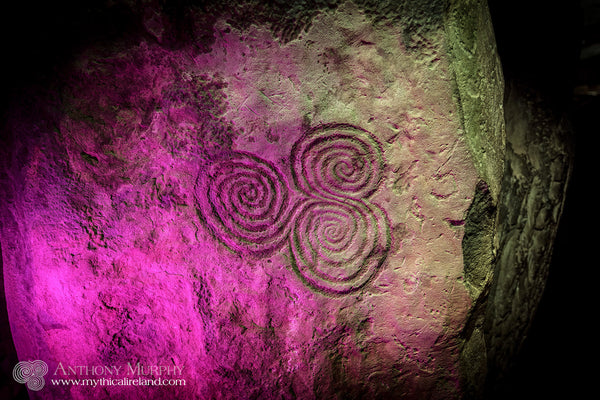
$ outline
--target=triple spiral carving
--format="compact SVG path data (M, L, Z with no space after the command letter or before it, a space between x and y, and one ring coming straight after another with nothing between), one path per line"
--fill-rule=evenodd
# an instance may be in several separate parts
M390 244L389 222L386 213L377 205L369 202L369 198L381 185L385 165L381 146L375 137L365 130L348 124L326 124L309 130L294 144L291 154L291 172L297 196L292 196L285 175L272 163L245 152L229 152L216 157L211 165L200 174L196 188L196 196L201 214L216 237L233 250L245 254L265 256L287 244L290 249L292 267L304 283L315 290L328 295L343 295L357 291L376 276L388 253Z

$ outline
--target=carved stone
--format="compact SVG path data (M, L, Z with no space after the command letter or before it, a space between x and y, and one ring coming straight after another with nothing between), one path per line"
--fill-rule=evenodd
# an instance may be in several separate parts
M123 1L145 30L125 39L88 46L45 88L34 87L14 102L5 126L6 138L0 152L0 237L8 313L19 360L43 360L48 366L43 389L30 391L32 398L325 399L333 398L450 399L481 392L488 362L481 307L487 304L499 244L498 211L503 198L504 141L503 82L486 5L481 1L318 2L313 6L235 0L174 10L154 4L139 6ZM111 371L113 378L185 379L185 385L153 387L132 384L60 385L50 379L106 379ZM494 330L502 324L492 317Z

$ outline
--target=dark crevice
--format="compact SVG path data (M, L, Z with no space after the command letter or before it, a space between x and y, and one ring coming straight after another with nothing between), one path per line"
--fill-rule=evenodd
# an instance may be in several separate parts
M19 360L18 360L11 332L8 315L4 286L4 278L3 265L2 248L0 242L0 398L4 399L25 400L29 398L25 385L20 384L14 381L12 377L13 369Z
M464 263L464 273L465 281L472 297L483 289L488 280L488 276L493 266L493 248L494 224L496 217L496 209L491 193L487 184L483 181L479 181L477 184L473 201L468 210L464 225L465 231L462 244Z

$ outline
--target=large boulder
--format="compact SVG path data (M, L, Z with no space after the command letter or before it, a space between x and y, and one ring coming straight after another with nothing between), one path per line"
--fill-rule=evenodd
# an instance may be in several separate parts
M49 370L28 387L32 398L322 399L326 398L447 399L481 395L489 362L503 346L498 335L486 339L484 323L490 290L494 293L487 323L495 333L509 331L512 321L531 316L530 311L499 321L509 311L500 293L511 285L496 263L499 243L507 246L502 259L536 256L515 252L513 248L553 237L535 233L546 217L559 218L562 185L552 186L552 208L539 206L541 187L514 211L520 215L535 214L524 237L499 235L498 212L513 213L498 204L523 190L520 185L503 194L505 154L502 76L486 4L480 1L459 2L406 0L385 2L354 1L281 4L229 1L172 8L148 2L118 2L141 22L139 33L93 43L76 53L48 85L31 87L15 97L5 125L0 158L0 240L9 320L19 361L43 361ZM510 160L536 148L512 141ZM59 379L93 379L84 384ZM556 164L543 179L555 177Z

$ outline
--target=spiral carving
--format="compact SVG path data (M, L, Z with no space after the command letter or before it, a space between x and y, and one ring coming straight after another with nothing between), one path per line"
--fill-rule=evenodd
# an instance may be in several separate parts
M295 221L291 239L291 244L293 259L293 267L298 275L311 287L323 293L334 295L348 294L362 287L375 276L386 256L389 249L389 233L387 219L383 211L378 207L351 200L343 202L314 199L306 202Z
M215 237L235 251L260 256L264 256L289 243L292 268L303 282L312 289L329 296L344 295L357 291L375 278L387 256L391 239L387 214L377 205L368 200L381 185L385 166L382 147L375 137L364 129L346 124L326 124L311 129L293 145L291 153L291 173L297 192L291 195L285 176L270 162L248 153L232 151L215 158L200 174L196 187L196 195L200 213Z
M208 225L223 242L235 251L264 255L281 245L287 238L287 228L290 209L289 191L286 181L277 168L267 161L243 152L231 152L219 157L199 178L196 195L200 206L200 210Z
M292 150L293 172L294 181L301 191L311 196L315 193L328 198L349 198L360 199L369 197L377 190L383 177L384 162L381 146L375 137L365 130L348 124L328 124L319 126L307 132L303 138L295 144Z

